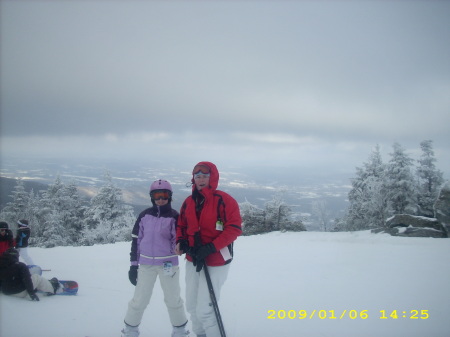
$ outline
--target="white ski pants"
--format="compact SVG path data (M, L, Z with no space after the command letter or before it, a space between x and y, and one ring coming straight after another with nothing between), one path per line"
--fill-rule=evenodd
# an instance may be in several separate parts
M196 268L192 262L186 261L186 308L190 315L193 330L196 335L206 335L208 337L219 337L221 336L214 310L210 296L204 271L204 268L200 272L196 272ZM214 267L208 267L209 274L211 279L217 301L219 301L221 289L227 278L230 264L222 266Z
M32 273L31 278L33 284L33 288L38 290L38 291L54 293L54 289L52 285L49 280L46 279L38 274L33 274ZM23 298L29 296L28 292L26 290L19 293L12 295L14 296L21 297Z
M138 326L141 322L144 312L150 301L155 283L159 275L160 282L164 295L164 299L168 312L171 324L174 326L183 326L187 321L184 307L184 303L180 296L179 271L179 266L173 266L172 269L173 274L169 275L165 274L162 266L140 265L138 271L138 278L133 299L129 302L127 312L125 318L125 323L131 326Z

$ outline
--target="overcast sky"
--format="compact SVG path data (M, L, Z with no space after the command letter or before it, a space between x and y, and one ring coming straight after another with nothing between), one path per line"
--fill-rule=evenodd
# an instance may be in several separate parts
M110 158L139 161L154 159L194 163L200 160L209 160L221 163L298 166L308 169L350 170L366 161L373 147L379 143L387 161L394 142L402 144L413 157L419 154L421 140L433 139L439 168L449 173L450 165L450 1L105 1L2 1L1 7L1 155L53 155L57 157Z

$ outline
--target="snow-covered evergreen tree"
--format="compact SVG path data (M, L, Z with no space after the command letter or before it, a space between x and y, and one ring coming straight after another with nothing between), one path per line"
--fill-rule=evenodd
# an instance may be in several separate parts
M394 143L390 161L388 162L386 173L387 193L391 214L415 214L416 210L416 191L414 177L412 173L413 160L405 151L399 143Z
M66 246L71 244L68 239L66 233L64 225L63 214L59 212L56 208L49 207L47 210L48 211L45 215L45 219L43 224L41 224L42 229L40 235L36 237L37 244L48 248L58 246Z
M282 196L283 190L273 196L273 199L265 204L265 220L266 224L270 229L270 231L305 231L306 229L303 224L301 220L295 219L293 217L292 210L290 206L283 200Z
M356 178L352 179L352 187L349 192L348 197L350 204L347 212L346 221L348 230L359 230L379 227L384 225L384 222L388 214L388 206L386 192L386 184L385 177L386 167L382 160L378 144L369 157L368 161L360 168L356 167Z
M266 219L272 231L279 231L279 230L283 231L289 221L289 217L291 213L291 209L284 201L281 196L281 193L277 193L277 194L273 196L273 199L265 204Z
M281 193L277 193L272 200L266 203L264 209L261 209L247 201L243 203L239 204L241 215L243 222L243 235L251 235L271 232L272 231L307 231L303 223L300 219L294 219L290 206L285 203L281 196Z
M422 154L419 160L418 158L418 166L416 172L418 179L418 214L423 216L432 217L434 216L433 206L439 192L441 186L444 182L443 173L436 168L435 164L436 160L433 149L432 140L425 140L420 143Z
M83 233L83 240L84 244L91 245L97 243L113 243L117 241L125 241L131 238L131 230L134 223L135 217L131 206L125 204L123 200L122 191L113 184L110 174L106 172L105 177L105 184L99 190L96 196L91 199L90 204L85 214L85 219Z
M66 186L62 181L58 175L54 183L49 185L46 191L42 192L42 197L39 201L39 207L35 209L39 220L39 227L36 233L36 239L40 245L48 247L71 245L76 245L80 242L84 213L84 207L76 186L73 182Z
M80 196L76 185L72 182L64 186L64 202L60 211L60 215L62 219L64 226L65 230L65 234L67 237L67 242L71 244L78 244L81 239L82 232L83 226L83 222L85 207L83 201Z
M346 218L344 217L342 218L335 218L334 221L334 226L332 229L333 233L334 232L346 231L349 230L347 225Z
M242 221L243 235L251 235L265 233L270 232L270 229L268 225L265 221L265 213L263 209L261 209L247 201L239 204Z
M33 190L28 193L25 189L24 183L22 179L17 179L16 184L13 191L11 195L12 201L6 204L4 208L1 211L0 216L2 221L6 221L9 225L14 234L17 227L17 221L21 219L25 219L29 221L30 225L34 226L36 223L36 218L33 209L35 198Z

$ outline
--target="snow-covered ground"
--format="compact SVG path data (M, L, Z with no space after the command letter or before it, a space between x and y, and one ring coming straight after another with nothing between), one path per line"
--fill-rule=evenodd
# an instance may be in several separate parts
M238 238L235 247L235 258L221 295L220 306L228 337L353 337L442 337L450 335L450 240L444 239L391 237L385 234L373 234L366 231L350 233L324 233L320 232L276 233ZM30 253L36 264L52 269L43 276L77 280L80 287L78 296L63 296L43 297L39 303L0 294L0 337L119 337L128 301L132 298L134 287L128 282L129 242L88 247L31 248ZM170 337L171 328L162 298L162 292L157 282L152 300L146 311L141 327L141 337ZM183 298L184 294L184 258L181 262ZM398 319L389 317L395 309Z

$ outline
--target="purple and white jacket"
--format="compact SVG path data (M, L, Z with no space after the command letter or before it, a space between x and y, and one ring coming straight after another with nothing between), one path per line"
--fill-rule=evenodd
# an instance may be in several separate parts
M132 231L132 241L130 257L131 265L145 264L146 265L162 265L166 262L171 262L173 266L178 265L178 257L175 252L176 238L176 225L178 217L178 212L172 209L170 203L163 206L153 206L141 212L136 221Z

